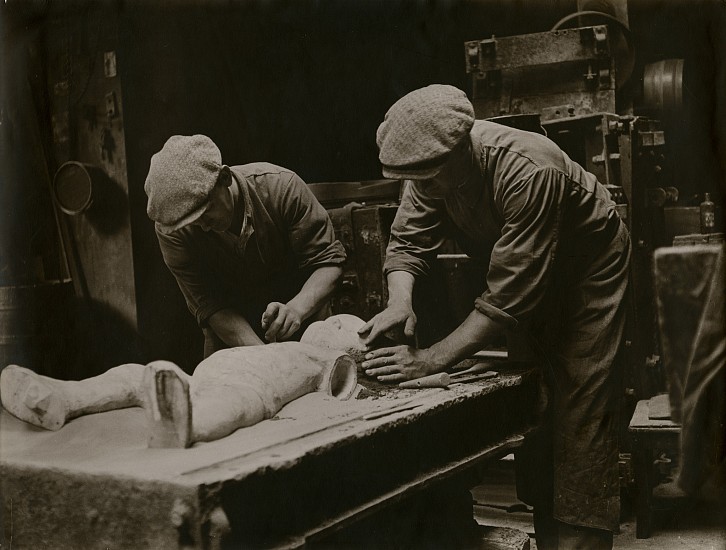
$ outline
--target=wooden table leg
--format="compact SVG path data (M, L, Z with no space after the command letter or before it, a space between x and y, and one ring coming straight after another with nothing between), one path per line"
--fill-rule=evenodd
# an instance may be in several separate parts
M633 455L635 470L635 478L637 486L636 497L636 538L640 539L645 538L649 538L651 534L652 476L652 450L643 440L635 442Z

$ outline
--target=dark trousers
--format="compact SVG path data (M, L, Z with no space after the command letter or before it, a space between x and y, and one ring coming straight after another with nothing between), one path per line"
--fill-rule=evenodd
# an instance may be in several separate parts
M542 429L527 441L516 454L518 494L521 499L534 507L543 537L550 538L556 533L560 544L549 548L577 548L578 536L612 539L612 534L599 537L598 532L616 532L619 528L619 507L618 432L622 391L621 365L618 359L625 324L630 248L627 232L623 226L610 247L585 263L588 267L580 281L565 281L558 310L549 312L548 325L531 331L533 346L539 352L549 401Z

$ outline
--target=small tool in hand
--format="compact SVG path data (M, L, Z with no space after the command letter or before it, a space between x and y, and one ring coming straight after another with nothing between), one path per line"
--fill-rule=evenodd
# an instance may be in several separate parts
M451 381L451 379L448 373L439 373L426 376L420 378L399 383L399 387L405 389L430 388L447 388Z

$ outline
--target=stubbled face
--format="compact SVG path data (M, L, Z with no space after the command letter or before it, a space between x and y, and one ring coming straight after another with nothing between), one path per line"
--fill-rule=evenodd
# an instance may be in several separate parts
M215 186L210 194L209 202L206 210L192 225L198 225L203 231L225 232L231 226L233 217L234 207L231 193L229 187L221 185Z
M447 161L438 174L431 178L422 181L427 193L430 196L436 198L445 198L450 195L458 189L466 185L472 176L471 147L470 140L466 139L451 152Z
M307 328L300 341L329 349L341 351L350 354L356 362L360 362L366 351L366 347L361 340L357 331L366 323L355 315L346 314L337 314L323 321L316 321Z

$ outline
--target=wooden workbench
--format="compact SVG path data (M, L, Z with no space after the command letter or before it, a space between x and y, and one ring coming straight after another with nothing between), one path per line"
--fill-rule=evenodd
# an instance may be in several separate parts
M55 433L41 430L17 420L3 410L0 416L0 474L2 493L1 548L216 548L222 539L232 547L296 547L319 541L406 498L486 461L510 453L533 425L538 379L534 369L504 366L498 378L443 389L397 390L344 402L317 393L305 396L287 405L277 416L214 442L197 444L189 449L149 449L146 445L145 417L142 409L134 408L86 416L74 420ZM406 403L414 408L385 415L377 414Z

